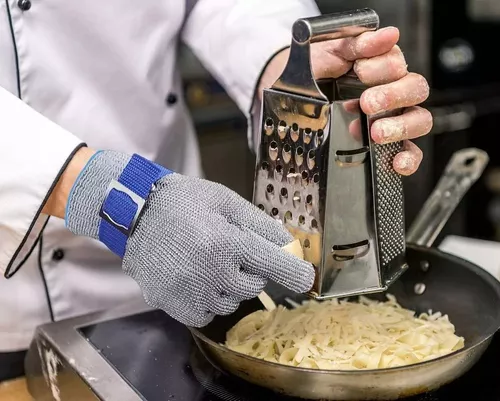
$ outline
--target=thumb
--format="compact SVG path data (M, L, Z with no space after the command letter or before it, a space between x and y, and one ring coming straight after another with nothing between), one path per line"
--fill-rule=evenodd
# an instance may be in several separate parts
M311 56L314 75L316 79L329 78L336 78L348 72L352 67L353 62L360 59L371 58L385 54L390 51L399 40L399 29L392 27L387 27L376 31L366 32L354 37L347 38L315 43L311 46Z
M332 51L332 41L326 42L314 43L311 47L311 58L313 75L316 80L330 78L337 78L347 73L353 67L353 62L343 58Z

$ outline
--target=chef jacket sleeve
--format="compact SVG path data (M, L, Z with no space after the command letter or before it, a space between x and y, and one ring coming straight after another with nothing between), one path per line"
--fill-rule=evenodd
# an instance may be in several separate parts
M4 89L0 87L0 272L8 278L15 273L34 248L40 235L48 220L48 216L41 213L46 202L60 175L73 156L84 144L77 138L31 108L25 103Z
M256 140L259 136L258 123L260 116L260 103L255 96L261 74L274 55L290 45L292 24L299 18L315 16L320 14L314 0L188 0L187 14L181 38L193 51L207 69L225 88L228 93L247 117L249 128L248 132L249 146L255 150L258 145Z

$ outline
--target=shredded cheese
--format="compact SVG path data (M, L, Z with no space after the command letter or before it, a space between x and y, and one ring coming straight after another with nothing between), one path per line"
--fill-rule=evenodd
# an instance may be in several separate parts
M361 297L358 302L353 302L334 300L320 302L308 300L292 309L288 309L281 305L273 311L259 310L243 318L231 329L227 332L225 345L231 350L268 361L276 362L281 364L314 369L344 370L379 369L413 364L436 358L451 353L464 347L464 338L456 335L454 326L449 320L447 315L431 311L416 316L414 312L401 307L394 296L387 295L388 301L380 302Z

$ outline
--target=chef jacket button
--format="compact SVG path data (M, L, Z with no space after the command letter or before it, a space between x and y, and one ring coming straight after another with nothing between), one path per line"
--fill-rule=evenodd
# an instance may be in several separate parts
M177 95L173 93L171 93L167 95L166 101L168 105L174 105L177 101Z
M64 251L61 249L55 249L52 255L52 259L55 261L59 261L63 259L64 257Z
M32 4L30 0L19 0L18 3L18 7L23 11L28 11L31 7Z

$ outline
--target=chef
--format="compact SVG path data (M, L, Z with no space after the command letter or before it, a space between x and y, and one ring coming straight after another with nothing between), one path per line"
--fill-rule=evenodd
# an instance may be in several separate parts
M22 374L22 359L37 325L109 308L143 296L146 302L188 325L204 326L217 314L229 314L236 309L240 301L257 296L269 279L297 292L307 291L313 283L313 266L279 249L292 239L278 223L222 185L196 178L202 176L198 146L192 122L183 99L177 53L179 39L189 46L249 118L249 145L255 147L258 132L255 128L262 88L269 87L281 72L286 62L292 24L296 19L320 14L313 0L267 0L121 1L6 0L0 3L0 269L5 276L0 281L0 380ZM433 122L430 113L417 105L428 97L428 84L422 76L408 72L403 54L397 46L399 30L389 27L354 38L314 44L312 51L314 73L317 78L338 77L353 68L363 82L371 86L362 96L361 107L369 115L397 108L406 109L402 116L381 119L372 126L371 135L379 144L405 139L405 148L394 160L394 168L403 175L413 174L422 159L422 152L409 140L429 133Z

